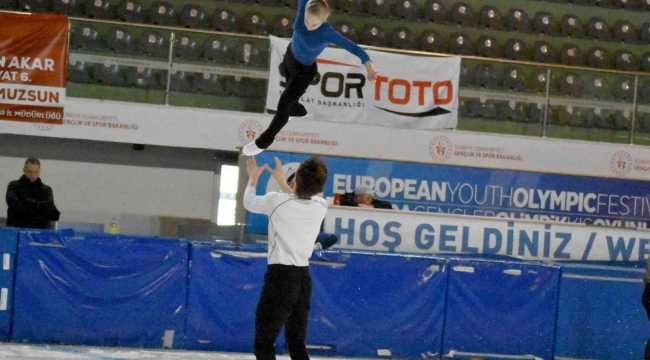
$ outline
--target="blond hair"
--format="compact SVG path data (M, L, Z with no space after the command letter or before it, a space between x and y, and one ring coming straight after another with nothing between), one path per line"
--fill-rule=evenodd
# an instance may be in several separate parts
M318 16L323 19L328 17L331 13L331 9L329 5L326 0L309 0L306 6L306 10L311 14Z

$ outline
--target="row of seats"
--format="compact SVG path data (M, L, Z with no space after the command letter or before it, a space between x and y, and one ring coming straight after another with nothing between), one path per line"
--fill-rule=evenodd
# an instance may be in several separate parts
M130 33L129 28L121 27L113 27L109 29L105 40L100 34L96 27L91 24L78 24L73 30L70 46L72 50L101 51L110 51L120 54L138 54L167 59L169 55L169 39L155 30L142 30L137 38ZM219 63L230 63L254 66L266 66L267 60L267 55L261 51L260 46L255 43L245 39L238 41L231 39L226 40L221 37L209 36L204 39L201 49L194 38L190 35L180 34L174 48L174 56L188 60L198 60L202 57L207 60Z
M437 22L450 22L465 26L480 26L499 30L503 29L526 32L531 31L536 33L628 42L638 42L650 44L650 22L646 22L638 30L632 22L625 20L616 21L612 30L604 19L596 17L592 18L584 25L577 15L567 14L558 22L550 12L538 11L532 21L523 9L510 9L504 17L496 6L484 5L478 14L466 3L456 3L448 14L443 3L436 0L430 0L425 4L424 19ZM20 0L18 8L30 11L54 11L74 16L86 15L90 17L104 19L118 19L123 21L140 23L146 21L159 25L175 26L179 25L189 28L212 28L219 31L238 31L259 35L268 35L270 23L261 12L253 11L247 13L239 20L230 9L218 8L209 16L199 4L185 4L179 16L171 3L164 1L154 1L146 13L138 0L126 0L116 7L108 0L89 0L85 2L74 0L54 0L53 8L50 10L44 0ZM413 21L421 18L415 0L400 0L393 4L394 12L388 0L375 0L364 2L357 0L340 0L340 7L347 12L357 15L363 15L366 7L368 14L387 17L393 14L398 17ZM279 15L274 19L273 30L283 27L277 22L288 21L287 16Z
M141 67L129 67L112 64L90 64L85 62L77 61L68 64L68 77L71 82L87 84L99 84L111 86L128 87L155 90L165 90L167 85L167 71ZM202 93L212 95L233 96L247 98L262 98L265 94L265 80L203 73L189 73L181 71L177 71L170 76L170 91L193 93Z
M650 0L537 0L540 1L545 1L559 3L570 3L570 4L587 6L607 8L620 9L636 11L643 11L650 10Z
M628 77L617 77L613 85L606 77L595 75L582 75L570 72L566 73L553 70L549 90L552 95L559 94L579 98L588 98L606 100L618 100L630 102L634 99L634 78ZM464 64L461 68L460 85L464 87L483 87L489 89L503 89L518 92L535 92L545 94L547 85L547 69L539 69L528 76L519 66L506 66L500 74L492 64L478 64L470 71ZM639 81L639 91L637 99L640 103L650 103L650 79Z
M544 116L544 104L530 104L512 101L497 101L481 99L461 98L459 105L459 116L466 118L479 118L489 120L507 120L528 123L538 123L542 121ZM598 128L612 130L630 130L632 113L628 111L611 111L599 109L588 109L570 106L551 106L547 115L547 124L554 125L564 125L576 127ZM637 118L636 129L645 132L650 132L650 114L638 114Z

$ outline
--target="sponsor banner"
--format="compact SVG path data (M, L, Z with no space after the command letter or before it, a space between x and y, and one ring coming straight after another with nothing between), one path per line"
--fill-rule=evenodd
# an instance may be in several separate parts
M277 136L270 150L374 159L388 159L396 161L506 170L519 170L540 173L548 173L642 180L650 180L650 151L648 147L532 137L501 135L460 131L428 131L397 129L378 126L302 120L289 123ZM258 136L270 123L271 115L226 111L68 98L66 102L65 118L62 125L0 121L0 133L81 139L178 147L184 147L234 151Z
M432 129L455 128L457 123L458 91L460 68L460 57L435 58L401 55L372 51L367 51L379 72L376 82L373 84L367 81L365 68L356 56L342 49L326 48L317 60L318 74L300 101L317 120L336 122L368 124L410 129ZM271 37L271 58L266 108L277 111L277 105L285 84L285 79L280 73L280 65L290 40Z
M591 227L552 223L547 224L521 221L510 221L454 216L436 216L429 214L423 214L336 207L330 207L325 220L324 230L339 236L338 248L375 251L438 254L470 254L503 255L515 257L525 260L624 262L644 261L650 254L650 232L637 230Z
M66 94L68 29L69 25L66 16L50 14L21 14L0 12L0 34L4 34L0 48L0 120L8 120L38 123L59 124L63 122Z
M324 160L328 166L328 178L323 196L328 197L352 191L361 184L374 189L375 198L389 201L396 210L515 219L560 222L633 228L650 228L650 192L647 182L630 180L539 173L533 172L487 169L392 161L360 159L325 156ZM267 151L256 157L259 164L268 164L273 168L276 155L282 161L286 176L290 176L309 155L282 153ZM250 232L265 233L267 228L267 217L250 214L247 221L247 227ZM279 185L265 173L259 182L260 194L279 190Z

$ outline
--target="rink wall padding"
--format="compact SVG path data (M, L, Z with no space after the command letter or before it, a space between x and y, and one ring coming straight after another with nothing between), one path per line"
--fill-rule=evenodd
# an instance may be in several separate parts
M255 312L267 265L265 245L226 243L209 243L193 242L190 251L190 262L187 305L187 317L185 347L192 350L213 350L239 352L253 352ZM282 335L276 343L278 352L282 354L284 341Z
M19 229L9 228L0 228L0 254L2 257L2 267L0 270L0 341L7 342L9 339L11 327L11 321L13 309L14 285L16 262L17 244Z
M184 331L186 311L187 265L188 243L183 241L127 236L112 236L100 234L71 235L64 232L21 232L18 241L18 263L16 277L13 328L11 339L15 342L48 343L155 348L172 347Z
M434 359L454 352L454 358L468 358L473 354L534 355L541 359L564 358L605 360L642 358L645 342L650 335L647 316L640 303L643 271L639 269L589 266L572 264L551 265L505 260L328 250L315 252L311 260L313 292L307 343L312 354L352 357L411 358ZM266 266L266 245L226 241L188 242L183 240L100 234L75 235L74 231L31 231L0 228L0 249L14 266L0 272L0 284L8 289L7 312L0 311L0 340L18 342L206 350L252 352L255 312ZM286 353L282 334L276 344L277 353Z
M323 349L315 352L324 355L354 357L376 357L382 352L396 358L420 358L424 355L439 354L442 338L447 280L446 261L438 258L417 256L358 253L316 253L311 262L312 285L313 291L307 341L308 345L314 349Z
M555 328L557 314L560 267L535 264L471 260L450 260L443 348L443 354L455 352L513 355L532 355L544 359L552 359L553 355Z
M556 346L556 356L560 357L582 359L643 359L645 344L650 336L650 329L648 316L640 301L644 289L642 269L615 268L574 265L564 265L561 283Z

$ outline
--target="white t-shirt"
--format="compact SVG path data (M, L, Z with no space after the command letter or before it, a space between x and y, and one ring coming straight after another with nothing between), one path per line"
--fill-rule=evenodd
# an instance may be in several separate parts
M269 217L268 238L268 264L278 264L300 266L308 266L310 258L314 249L314 244L322 222L326 214L328 206L325 199L315 196L308 200L300 199L296 195L277 192L270 192L263 196L256 196L256 191L254 187L248 186L245 191L244 198L244 207L253 213L264 214Z

